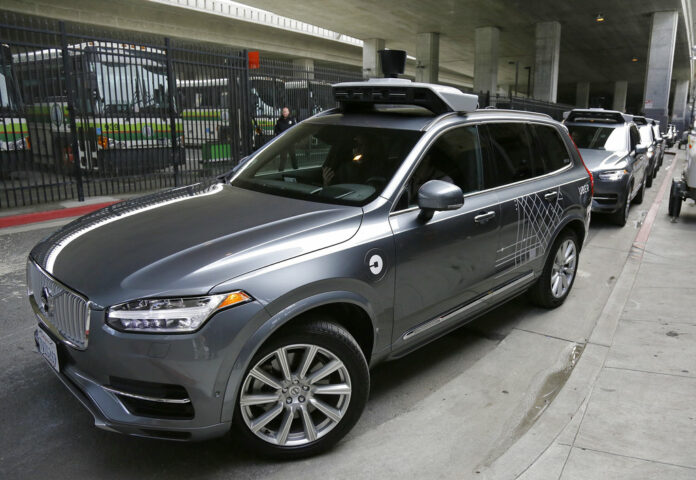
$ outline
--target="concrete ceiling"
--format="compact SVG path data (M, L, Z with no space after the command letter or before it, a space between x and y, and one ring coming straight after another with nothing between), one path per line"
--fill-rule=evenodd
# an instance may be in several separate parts
M688 79L691 73L689 40L686 25L693 0L491 0L483 2L476 0L382 0L378 2L363 0L254 0L256 7L359 38L384 38L388 48L403 49L415 55L415 33L440 32L440 68L473 77L475 28L483 26L500 27L499 65L498 84L505 89L514 82L515 66L508 62L519 62L519 92L526 92L527 76L523 67L534 64L534 31L536 22L556 20L562 24L559 82L559 101L574 103L576 82L591 81L591 97L612 97L614 80L627 80L629 84L628 104L641 104L651 26L651 14L656 11L677 10L680 16L672 79ZM600 24L594 20L599 12L606 20Z

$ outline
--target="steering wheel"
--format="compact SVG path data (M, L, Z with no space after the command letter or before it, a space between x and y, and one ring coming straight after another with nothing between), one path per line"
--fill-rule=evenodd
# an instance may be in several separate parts
M373 176L369 178L368 178L365 183L371 186L377 190L381 187L385 185L386 185L387 181L385 177L379 176Z

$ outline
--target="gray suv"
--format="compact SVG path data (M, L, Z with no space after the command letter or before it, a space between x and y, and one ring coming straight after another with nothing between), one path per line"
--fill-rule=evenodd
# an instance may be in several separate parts
M564 122L570 133L594 179L594 195L592 201L592 212L609 213L612 221L621 226L626 224L631 203L641 204L648 179L653 179L649 170L648 147L642 143L641 136L631 116L620 112L600 109L576 109L569 112Z
M369 396L369 366L406 354L526 291L537 304L551 309L562 304L571 290L590 217L592 180L564 127L546 115L500 110L477 110L477 98L452 88L393 79L335 85L334 94L341 107L317 115L289 129L253 155L242 167L215 182L182 187L114 205L68 224L33 248L28 263L29 298L39 323L35 336L38 348L62 382L94 416L96 427L131 435L178 440L205 439L233 430L253 449L267 455L284 458L311 455L328 448L346 434L358 420ZM283 170L282 160L293 153L298 166Z

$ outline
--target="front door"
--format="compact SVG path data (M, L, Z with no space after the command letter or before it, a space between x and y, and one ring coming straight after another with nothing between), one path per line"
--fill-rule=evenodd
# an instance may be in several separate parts
M396 265L394 342L442 330L458 319L460 315L449 315L474 301L490 287L494 273L495 252L498 241L500 212L496 192L482 191L483 179L481 153L477 126L453 128L441 134L422 157L403 194L407 199L401 204L402 210L391 213L390 221L395 241ZM417 207L417 193L419 186L432 178L458 184L465 194L464 205L457 210L437 212L426 222Z

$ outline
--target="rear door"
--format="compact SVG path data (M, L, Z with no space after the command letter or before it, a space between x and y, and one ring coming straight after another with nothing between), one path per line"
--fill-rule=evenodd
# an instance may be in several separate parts
M552 240L552 236L563 217L564 201L558 179L553 173L570 166L570 155L555 126L517 122L502 122L487 124L489 147L487 153L490 162L496 169L491 186L497 187L501 211L501 228L495 264L497 281L502 284L526 278L543 263L545 252Z

